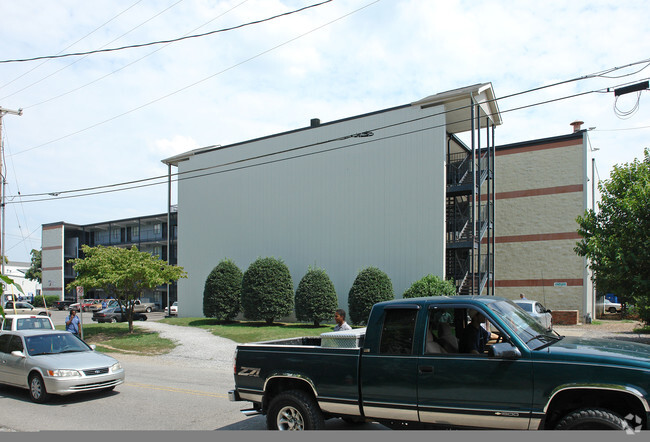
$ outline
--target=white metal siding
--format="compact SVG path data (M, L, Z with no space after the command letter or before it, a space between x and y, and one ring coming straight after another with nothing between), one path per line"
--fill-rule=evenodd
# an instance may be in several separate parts
M282 259L289 266L295 287L311 265L325 269L335 285L340 306L347 309L347 294L358 272L367 266L377 266L391 278L397 299L416 280L430 272L444 278L445 224L445 134L444 117L439 106L422 110L416 107L406 107L195 155L180 163L178 249L179 264L188 272L189 278L179 280L178 298L183 305L183 316L202 316L202 296L206 275L225 257L233 259L244 272L257 257L275 256ZM198 175L213 173L199 178L189 179L185 172L331 139L425 116L436 116L374 132L374 136L366 138L350 138L271 157L194 173ZM215 172L269 161L273 163L216 174ZM277 159L325 151L329 152L283 161Z

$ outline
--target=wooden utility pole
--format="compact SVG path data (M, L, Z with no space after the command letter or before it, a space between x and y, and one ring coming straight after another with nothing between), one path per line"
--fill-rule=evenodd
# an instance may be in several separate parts
M22 108L16 111L0 107L0 175L2 180L1 211L2 220L1 224L0 263L0 274L5 274L5 203L6 175L4 171L4 147L2 133L2 118L7 114L22 116Z

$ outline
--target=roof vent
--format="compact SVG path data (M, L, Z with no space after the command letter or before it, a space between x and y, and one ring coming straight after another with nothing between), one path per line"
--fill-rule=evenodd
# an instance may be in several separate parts
M316 118L312 118L314 119L311 119L310 124L311 127L316 127L320 126L320 119Z
M580 121L578 120L571 123L569 123L573 126L574 132L575 133L579 132L581 129L581 125L585 123L582 121Z

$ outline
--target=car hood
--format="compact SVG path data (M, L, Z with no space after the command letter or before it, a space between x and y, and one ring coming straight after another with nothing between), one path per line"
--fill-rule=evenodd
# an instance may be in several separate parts
M622 340L596 338L574 337L565 336L563 339L544 349L550 356L565 360L570 359L576 360L593 361L597 362L639 366L650 369L650 345Z
M40 367L56 369L57 368L63 369L65 368L81 370L103 367L109 367L118 362L117 360L107 355L93 351L86 351L82 352L76 352L42 355L33 356L29 357L29 362Z

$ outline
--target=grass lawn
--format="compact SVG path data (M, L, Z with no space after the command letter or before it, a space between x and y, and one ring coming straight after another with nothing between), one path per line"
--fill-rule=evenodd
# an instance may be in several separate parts
M135 321L133 334L128 332L128 323L119 323L83 324L83 333L84 341L89 344L95 344L98 351L105 352L112 352L131 353L145 355L155 355L167 353L177 345L172 340L160 338L158 333L138 328ZM56 329L64 330L65 326L56 326Z
M305 336L319 336L321 333L333 331L334 324L328 324L315 327L313 325L301 323L275 323L272 325L268 325L264 322L253 322L245 321L223 322L214 319L200 318L164 318L161 322L173 325L198 327L206 329L215 335L230 339L236 342L241 343L265 341L296 337Z

